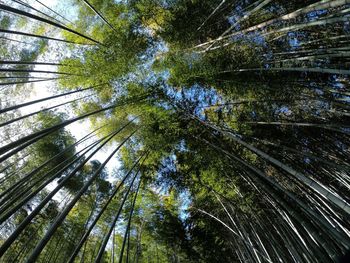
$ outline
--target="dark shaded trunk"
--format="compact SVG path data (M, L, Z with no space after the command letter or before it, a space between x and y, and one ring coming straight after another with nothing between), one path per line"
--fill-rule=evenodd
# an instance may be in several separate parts
M40 254L42 250L50 239L59 226L80 198L86 191L94 181L99 175L106 165L110 160L116 153L131 137L136 131L134 131L113 151L105 161L91 177L79 191L74 197L73 199L64 209L51 225L45 235L41 240L27 260L27 262L34 262ZM128 124L118 131L118 132L124 129Z
M78 32L67 27L56 23L49 20L32 14L21 10L16 9L6 5L0 4L0 9L16 14L30 18L53 26L64 30L79 36L83 38L91 41L97 44L101 44L101 43L85 35Z

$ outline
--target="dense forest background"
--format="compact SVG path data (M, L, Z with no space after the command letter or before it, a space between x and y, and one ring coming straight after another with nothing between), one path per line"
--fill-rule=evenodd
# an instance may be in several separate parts
M1 0L0 9L0 262L136 262L288 262L337 262L350 248L350 10L350 0L49 0Z

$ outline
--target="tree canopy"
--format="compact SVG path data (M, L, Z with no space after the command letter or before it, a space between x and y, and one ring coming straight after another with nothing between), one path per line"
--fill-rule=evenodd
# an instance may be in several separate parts
M71 0L67 1L3 0L0 4L0 135L0 262L253 262L337 262L350 252L350 173L349 10L350 0L247 0L243 1L209 0Z

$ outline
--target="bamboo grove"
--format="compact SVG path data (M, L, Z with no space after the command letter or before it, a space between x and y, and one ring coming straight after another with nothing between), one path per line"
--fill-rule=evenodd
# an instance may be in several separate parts
M350 25L350 0L88 0L45 1L41 0L1 0L0 8L0 262L157 262L337 262L350 251Z

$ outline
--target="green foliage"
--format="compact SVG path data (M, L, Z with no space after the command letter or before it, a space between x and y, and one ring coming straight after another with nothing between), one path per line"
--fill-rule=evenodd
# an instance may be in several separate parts
M29 167L29 171L43 163L47 160L52 158L60 153L74 143L75 139L70 133L63 129L62 129L47 136L38 142L33 146L33 150L36 154L36 158L31 160ZM52 126L60 123L64 121L65 119L64 115L60 114L55 114L51 112L44 112L37 115L36 121L40 124L34 131L38 131ZM71 158L75 153L75 149L73 148L58 156L60 157L54 159L46 169L50 170L58 165L62 164L65 160Z
M31 221L5 254L6 260L16 256L15 260L26 258L69 205L69 210L41 251L38 262L67 262L84 235L90 231L75 260L93 262L97 256L104 240L109 240L104 250L101 262L110 262L118 258L124 245L122 261L145 262L228 262L282 261L291 262L333 261L349 247L347 213L349 198L349 126L345 125L349 118L349 78L338 74L325 74L339 69L348 72L347 27L340 19L333 29L325 25L341 17L344 6L326 7L316 1L251 1L193 0L89 1L95 11L83 1L71 0L70 7L77 13L68 27L85 34L99 42L94 45L82 37L66 30L58 36L80 45L65 43L58 62L58 91L76 90L80 88L92 88L76 94L80 98L68 114L43 110L35 116L34 122L27 121L25 135L39 132L78 116L100 110L86 118L94 129L101 127L94 138L100 138L117 132L101 151L112 150L123 142L123 146L109 162L118 167L112 173L107 166L91 181L103 160L88 160L76 174L70 174L79 163L75 163L53 178L49 178L77 155L78 148L70 147L76 140L66 128L54 130L2 164L1 190L5 190L1 215L17 205L37 189L41 190L23 203L5 223L8 229L1 233L1 242L30 215L31 210L43 200L58 183L65 182L59 192ZM34 47L17 50L0 49L5 58L29 62L42 60L50 52L48 39L31 43ZM17 77L32 77L36 65L16 64L13 69L28 71L10 75ZM35 34L49 35L55 32L45 25L32 27ZM16 28L23 27L30 28L27 17L15 21ZM0 21L2 28L10 28L13 23L6 15ZM8 121L22 112L1 115L1 121ZM29 177L24 177L45 163L43 169ZM5 129L6 138L11 147L11 131ZM20 84L16 92L24 92L29 89ZM328 34L343 40L338 42L328 39ZM320 4L317 10L307 8L311 4ZM89 188L79 195L85 184ZM322 20L323 27L313 22ZM31 154L27 160L23 157L27 152ZM256 12L249 13L265 2ZM41 189L39 185L44 182L48 183ZM130 227L127 222L132 212Z

